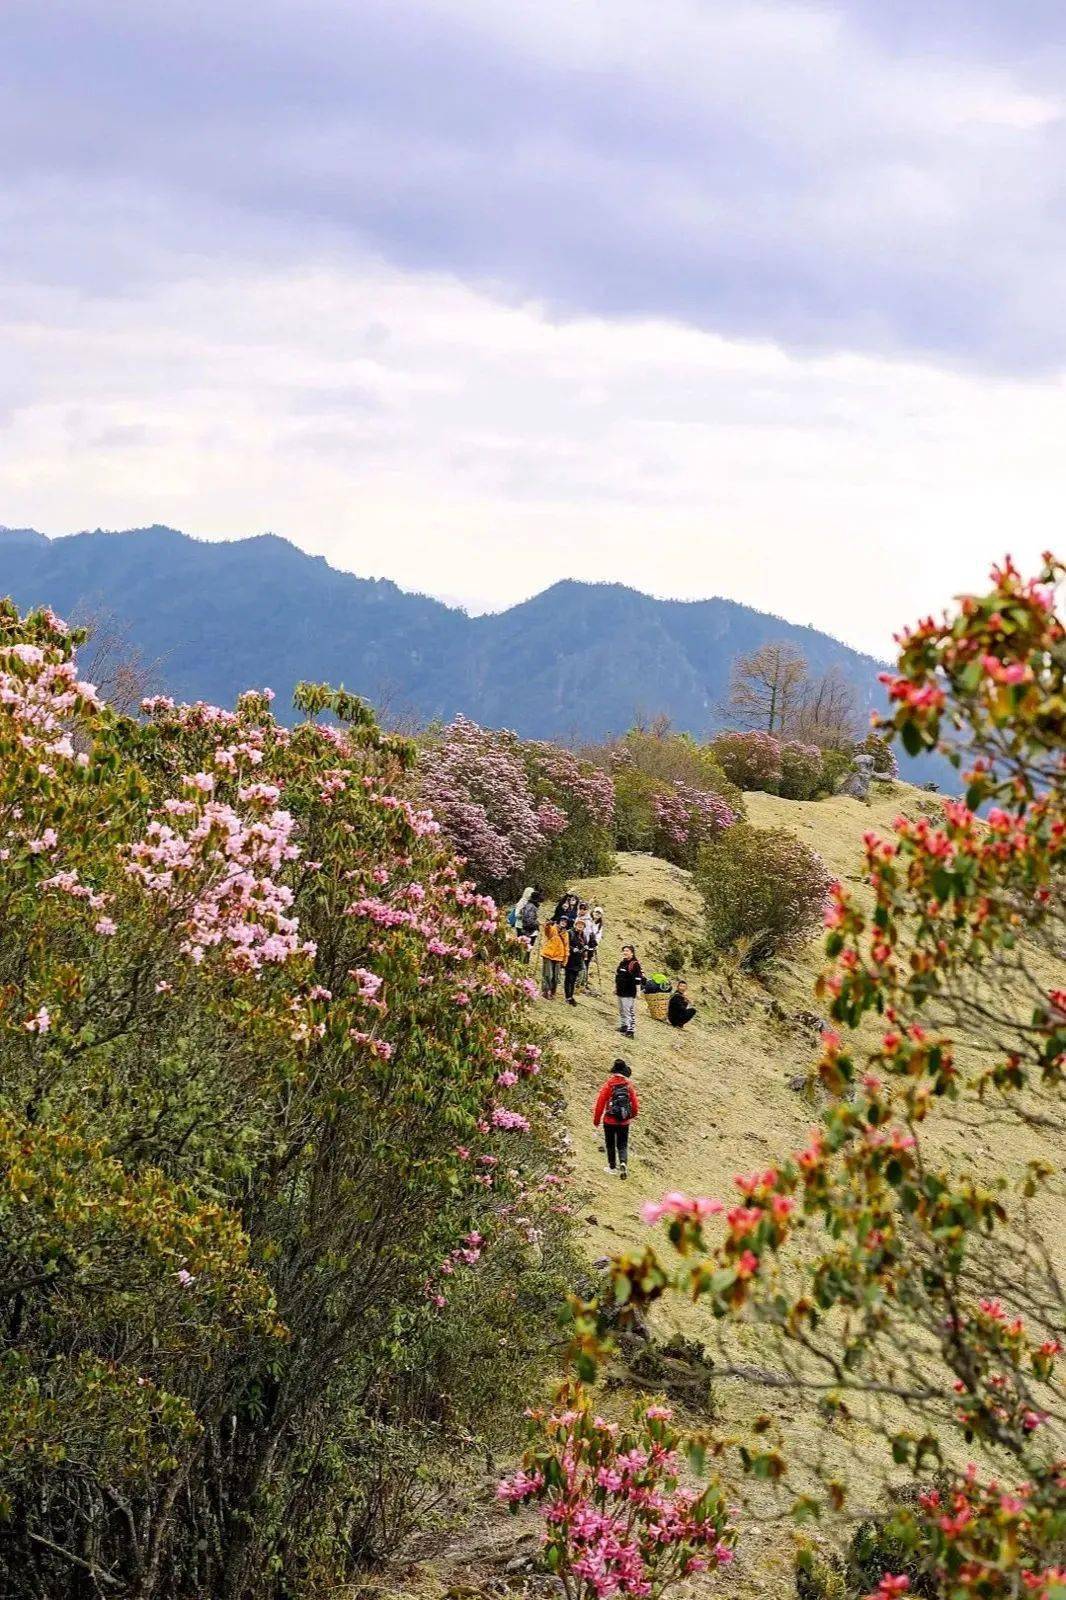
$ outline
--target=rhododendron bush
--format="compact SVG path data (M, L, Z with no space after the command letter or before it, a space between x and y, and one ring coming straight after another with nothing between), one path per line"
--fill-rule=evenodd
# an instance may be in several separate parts
M437 736L426 741L420 753L417 780L420 794L480 885L504 893L535 883L554 884L609 868L614 818L614 788L609 776L566 750L548 743L521 740L508 730L488 730L460 715Z
M495 905L461 872L429 812L405 798L415 749L380 733L360 701L317 685L299 691L305 721L290 730L271 717L269 691L245 695L233 711L154 698L137 721L113 713L77 674L75 637L47 610L24 618L3 602L0 624L0 1252L4 1352L0 1359L0 1595L266 1596L343 1583L368 1551L400 1455L416 1437L422 1458L483 1426L492 1402L450 1377L470 1324L495 1318L501 1353L482 1352L488 1389L505 1357L505 1320L525 1322L531 1352L543 1345L531 1292L543 1297L567 1231L539 1048L526 1026L527 987L509 973Z
M568 1600L625 1595L657 1597L676 1582L699 1573L712 1573L732 1561L734 1532L718 1485L693 1490L678 1485L687 1440L674 1428L672 1411L663 1405L638 1406L628 1427L595 1414L581 1386L562 1386L553 1409L529 1412L531 1443L520 1470L499 1485L498 1496L514 1510L525 1504L539 1504L545 1524L544 1561L560 1579Z
M810 938L820 925L830 898L831 877L819 853L785 828L764 829L743 822L700 853L694 880L703 900L707 942L712 950L726 949L745 939L767 936L779 950L791 948Z
M755 732L729 732L719 735L712 741L711 749L729 779L742 790L763 791L773 793L780 793L782 777L781 742L770 733Z
M740 1176L728 1199L669 1194L647 1212L649 1224L666 1229L674 1254L661 1256L655 1245L612 1263L604 1303L574 1304L574 1352L582 1378L593 1378L617 1316L677 1291L706 1305L722 1330L721 1376L730 1373L730 1329L743 1323L744 1376L805 1397L869 1475L876 1438L884 1443L884 1477L913 1484L884 1514L881 1548L901 1551L906 1571L886 1567L872 1586L879 1600L906 1593L918 1573L924 1590L957 1600L1066 1595L1066 1399L1060 1370L1066 1311L1061 1272L1066 1204L1059 1169L1063 1153L1063 1068L1066 1061L1066 635L1055 602L1063 567L1049 558L1036 580L1024 580L1010 563L993 574L990 591L901 636L898 669L886 677L891 710L881 726L913 752L941 745L967 776L967 799L899 818L888 836L865 838L865 885L835 888L820 993L831 1020L812 1079L826 1103L805 1145L759 1171ZM845 1473L805 1456L787 1418L770 1414L733 1455L728 1439L715 1442L722 1460L782 1493L798 1520L868 1507L868 1475L857 1492Z
M654 854L686 868L694 866L701 847L712 842L737 821L736 814L721 796L677 782L671 788L656 790L652 796L652 808L655 824L651 843Z

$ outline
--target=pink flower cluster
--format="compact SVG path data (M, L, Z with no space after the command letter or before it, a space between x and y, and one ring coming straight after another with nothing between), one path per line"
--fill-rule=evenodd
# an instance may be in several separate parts
M713 1215L720 1214L725 1208L720 1200L704 1197L690 1197L681 1192L674 1191L666 1194L660 1202L647 1202L642 1209L643 1220L651 1226L665 1218L700 1222Z
M441 743L423 752L421 760L421 790L433 813L479 882L499 882L522 868L547 837L534 800L517 738L506 731L486 730L460 715L446 729Z
M422 751L420 762L420 789L427 804L479 882L502 883L522 874L535 855L566 831L581 812L598 825L610 826L614 812L614 786L610 776L554 745L522 741L509 730L488 730L460 715L445 729L440 742Z
M99 708L100 702L94 685L79 680L75 663L65 658L58 647L17 642L0 650L0 707L13 728L17 742L45 775L54 770L55 763L75 760L84 765L86 758L76 756L70 732L71 720Z
M653 806L658 826L674 846L686 852L711 841L736 822L736 814L721 796L678 781L669 792L657 792L653 797Z
M581 760L570 751L547 742L531 741L526 746L543 780L550 785L554 793L565 796L585 810L589 817L608 826L613 822L615 810L615 788L610 775L601 769Z
M187 825L184 830L156 817L149 823L145 839L128 846L127 873L149 893L163 899L177 911L183 928L182 951L198 964L208 949L219 948L230 965L241 970L257 970L265 964L283 963L299 952L313 955L313 948L300 941L298 920L291 915L293 891L273 877L285 862L295 859L299 849L291 840L294 823L289 811L261 811L257 802L253 816L242 815L233 806L208 799L202 801L170 803L167 814ZM186 782L199 794L209 795L214 784L204 785L203 774L192 774Z
M714 1571L733 1560L732 1536L722 1495L708 1489L702 1495L678 1486L679 1438L671 1429L672 1411L656 1404L637 1415L630 1430L592 1414L583 1396L575 1405L548 1415L532 1413L534 1427L544 1443L527 1454L523 1468L499 1484L496 1496L514 1510L525 1504L540 1503L549 1568L565 1579L567 1592L577 1600L656 1594L697 1571Z

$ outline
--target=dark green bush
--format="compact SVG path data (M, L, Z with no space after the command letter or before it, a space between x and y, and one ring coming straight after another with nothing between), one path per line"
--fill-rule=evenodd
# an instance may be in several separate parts
M818 747L794 739L782 744L780 753L781 765L780 793L785 798L803 800L811 799L819 788L822 770L822 754Z
M786 828L762 829L745 822L728 829L701 852L695 878L704 901L706 937L711 949L727 949L741 939L765 933L773 937L779 949L797 945L816 930L826 907L831 878L821 857Z

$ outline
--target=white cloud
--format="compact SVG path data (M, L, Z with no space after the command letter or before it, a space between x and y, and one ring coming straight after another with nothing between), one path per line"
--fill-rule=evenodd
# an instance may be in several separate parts
M366 264L358 270L190 277L118 301L29 288L11 294L0 333L7 357L0 385L0 520L60 532L91 524L120 527L158 520L213 538L274 530L352 570L496 606L534 592L563 576L622 581L665 596L725 594L884 652L893 628L947 599L1008 549L1026 561L1059 537L1065 477L1066 390L1061 381L995 378L865 355L798 356L773 345L720 337L664 320L556 319L445 279Z

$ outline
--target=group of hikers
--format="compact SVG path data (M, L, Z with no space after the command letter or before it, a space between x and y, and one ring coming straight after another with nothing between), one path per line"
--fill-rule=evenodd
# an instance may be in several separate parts
M540 936L541 990L544 998L556 999L559 977L562 972L564 999L571 1005L576 1005L575 993L579 980L583 988L589 988L590 971L604 933L604 914L601 906L590 907L574 893L568 891L559 901L552 916L545 924ZM537 890L527 891L531 899L524 903L536 909ZM532 959L537 935L536 928L529 944ZM518 909L524 907L520 900Z
M540 948L542 997L551 1001L557 998L560 972L566 1003L577 1006L576 990L590 988L590 971L604 937L605 927L603 907L590 904L571 890L563 894L550 917L541 925L542 892L529 886L509 914L508 922L527 949L530 962ZM630 1066L619 1057L598 1095L593 1113L594 1127L603 1129L607 1164L604 1170L627 1179L629 1128L640 1112ZM613 980L619 1015L618 1031L626 1038L635 1039L637 994L667 987L646 979L634 945L624 944ZM679 980L669 994L666 1019L676 1030L683 1029L696 1014L684 980Z
M532 962L539 946L541 965L541 991L543 998L555 1000L561 973L565 1001L575 1007L578 987L589 989L592 962L598 963L598 951L606 930L602 906L591 906L572 891L565 892L542 927L540 921L541 891L529 886L509 914L507 921L525 946ZM619 1032L628 1037L635 1037L637 996L642 990L650 993L667 986L646 978L633 945L623 945L614 980L619 1016ZM671 990L666 1018L673 1027L681 1029L695 1016L695 1007L688 998L687 986L682 979Z

